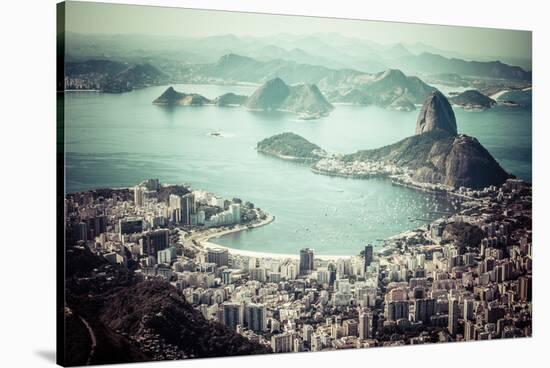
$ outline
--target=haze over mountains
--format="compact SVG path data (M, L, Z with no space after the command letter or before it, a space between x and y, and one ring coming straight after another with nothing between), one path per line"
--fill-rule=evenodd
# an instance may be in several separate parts
M261 85L278 77L288 85L313 85L327 102L363 105L374 105L397 111L411 111L436 89L425 82L427 80L454 86L468 86L489 96L503 90L522 90L531 86L531 71L496 60L490 61L469 60L466 56L434 48L422 43L382 45L374 42L332 34L315 34L302 36L281 34L262 38L240 37L230 34L199 38L158 37L134 35L87 35L68 33L66 37L67 62L66 73L75 89L99 89L106 92L123 92L150 85L174 83L239 84ZM328 109L317 110L313 112L327 113ZM526 107L530 103L516 103ZM241 97L236 104L243 104Z
M413 60L425 53L424 59L434 55L439 55L448 59L474 60L483 62L499 60L506 64L519 66L527 70L531 69L531 60L529 55L523 59L482 55L469 55L437 48L420 41L415 43L398 43L385 45L369 40L345 36L334 33L299 35L282 33L264 37L237 36L232 34L227 34L205 37L166 37L142 35L87 35L69 32L67 36L67 48L70 58L77 59L96 57L142 59L146 49L148 57L183 60L190 64L213 63L222 56L231 53L252 57L262 61L281 59L307 64L325 66L331 68L350 68L368 72L379 72L391 67L405 69L402 65L395 65L394 60L406 61L405 59Z

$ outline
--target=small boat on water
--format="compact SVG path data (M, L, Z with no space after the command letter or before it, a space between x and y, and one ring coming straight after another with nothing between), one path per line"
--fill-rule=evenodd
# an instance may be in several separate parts
M313 120L318 119L324 116L326 116L325 115L319 112L305 112L303 113L299 113L298 115L298 119L303 120Z
M209 135L211 136L218 137L222 137L222 135L220 131L212 131L214 132L210 132Z

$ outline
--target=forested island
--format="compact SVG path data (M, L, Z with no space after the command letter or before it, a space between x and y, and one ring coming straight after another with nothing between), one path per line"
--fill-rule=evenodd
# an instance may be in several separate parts
M257 143L257 151L263 153L288 160L305 161L316 161L324 157L326 157L327 153L317 145L310 142L304 138L296 134L289 132L285 132L265 139Z

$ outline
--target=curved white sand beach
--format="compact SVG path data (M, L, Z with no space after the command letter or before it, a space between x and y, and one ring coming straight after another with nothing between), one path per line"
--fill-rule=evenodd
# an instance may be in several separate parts
M270 214L265 219L250 226L242 225L235 226L233 229L226 229L211 233L206 234L199 236L195 239L200 245L207 249L210 248L217 248L226 249L232 254L250 257L260 258L283 259L299 259L299 254L290 254L274 253L237 249L217 244L210 241L211 239L215 239L228 234L263 226L273 222L276 218ZM315 257L319 259L330 260L344 259L354 257L347 255L321 255L315 254Z

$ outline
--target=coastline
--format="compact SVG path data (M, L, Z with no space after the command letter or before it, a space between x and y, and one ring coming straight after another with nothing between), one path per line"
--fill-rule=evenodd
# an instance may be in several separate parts
M318 161L322 158L321 157L317 158L309 157L299 158L301 157L290 156L284 155L269 151L259 148L255 147L256 151L264 155L274 157L282 160L289 161L298 162L309 163L313 163Z
M349 174L343 173L336 171L329 171L316 168L314 164L310 169L314 174L337 177L353 179L366 180L376 178L387 178L392 174L380 173L356 174Z
M226 249L230 254L247 257L273 259L292 259L294 260L299 259L299 254L269 253L271 252L254 251L238 249L225 246L212 242L210 240L222 237L222 236L267 225L275 220L275 216L268 214L266 219L249 226L245 225L239 225L232 229L224 229L213 233L205 234L194 239L199 245L205 249L212 249L216 248L221 249ZM315 258L326 260L335 260L355 257L358 255L321 255L315 254Z

